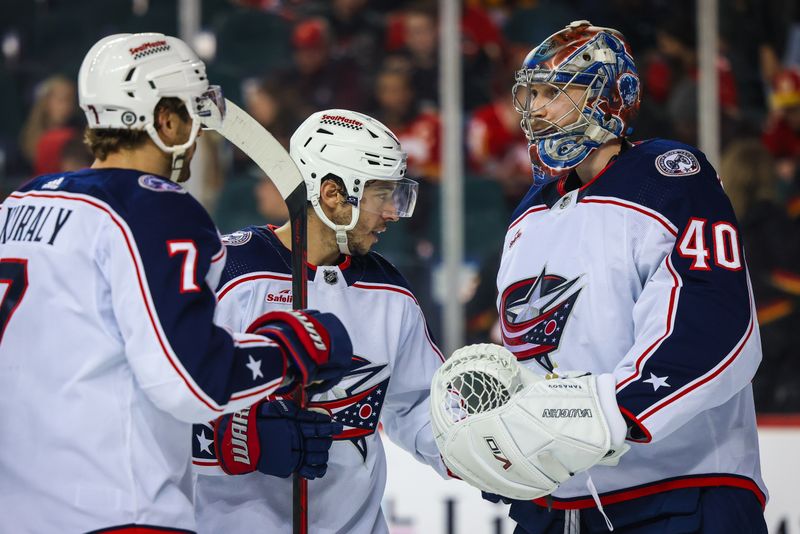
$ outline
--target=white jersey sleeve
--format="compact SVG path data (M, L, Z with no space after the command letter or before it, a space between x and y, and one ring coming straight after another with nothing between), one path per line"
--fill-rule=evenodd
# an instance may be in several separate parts
M259 336L236 337L212 323L216 301L213 289L226 258L217 231L203 208L178 185L158 177L124 169L86 169L78 172L36 178L6 198L0 212L0 403L5 431L0 436L4 456L0 460L0 513L4 518L3 532L88 532L135 524L194 531L189 444L190 422L206 421L271 393L283 379L285 359L279 348ZM260 374L250 371L260 363Z
M443 477L447 477L447 471L442 461L431 430L429 405L430 385L434 373L443 362L443 356L433 341L427 327L422 311L417 304L409 299L402 318L404 336L398 348L398 354L384 407L382 422L387 435L393 441L420 461L429 464Z

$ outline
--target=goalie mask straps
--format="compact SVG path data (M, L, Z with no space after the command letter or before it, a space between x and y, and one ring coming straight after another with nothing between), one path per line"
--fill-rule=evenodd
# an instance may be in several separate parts
M606 514L603 507L597 491L590 474L586 472L587 478L586 486L590 493L599 511L603 517L606 523L606 525L609 531L614 531L614 527Z

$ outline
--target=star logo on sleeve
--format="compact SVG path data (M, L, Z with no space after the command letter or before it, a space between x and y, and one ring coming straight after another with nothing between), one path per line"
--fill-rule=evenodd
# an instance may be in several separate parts
M197 438L201 452L205 452L211 455L213 454L210 447L213 443L213 440L206 437L205 432L205 428L202 428L200 433L195 436Z
M671 387L667 382L668 376L660 377L657 376L650 372L650 378L642 381L653 385L654 391L657 391L661 386L667 387Z
M253 374L253 381L260 377L263 378L264 376L261 369L261 360L255 360L252 355L248 355L248 359L249 361L246 365L250 370Z

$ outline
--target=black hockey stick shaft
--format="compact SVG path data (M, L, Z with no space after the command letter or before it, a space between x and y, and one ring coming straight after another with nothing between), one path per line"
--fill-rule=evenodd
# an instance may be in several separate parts
M305 183L301 183L286 199L286 203L289 210L292 236L291 260L292 266L292 283L293 309L298 310L307 308L307 208L306 204L307 192ZM308 480L295 473L293 477L293 534L308 534ZM307 396L304 388L300 385L297 389L297 401L302 409L307 406Z

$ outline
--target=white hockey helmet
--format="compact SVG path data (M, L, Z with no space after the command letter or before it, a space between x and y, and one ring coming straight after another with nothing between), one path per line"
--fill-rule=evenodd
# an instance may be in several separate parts
M158 33L141 33L137 34L115 34L101 39L87 53L80 68L78 82L79 103L86 115L89 129L114 129L145 130L156 145L163 151L173 155L172 180L177 178L183 165L184 153L195 141L202 121L220 121L224 115L224 101L219 86L209 86L204 64L185 42L177 38ZM154 126L154 110L159 101L166 97L174 97L183 101L193 122L189 140L182 145L166 146L158 135Z
M308 190L308 198L318 216L327 226L336 231L336 239L342 253L349 254L346 232L353 229L358 222L360 210L384 213L388 207L382 206L379 212L362 202L365 187L369 181L378 180L393 182L391 202L388 208L394 217L410 217L415 207L419 184L405 176L407 155L394 134L385 125L373 118L361 113L340 109L330 109L315 113L303 122L290 139L290 154L302 173ZM345 188L346 201L353 206L351 219L348 224L336 224L327 217L320 205L321 180L331 174L341 179Z

